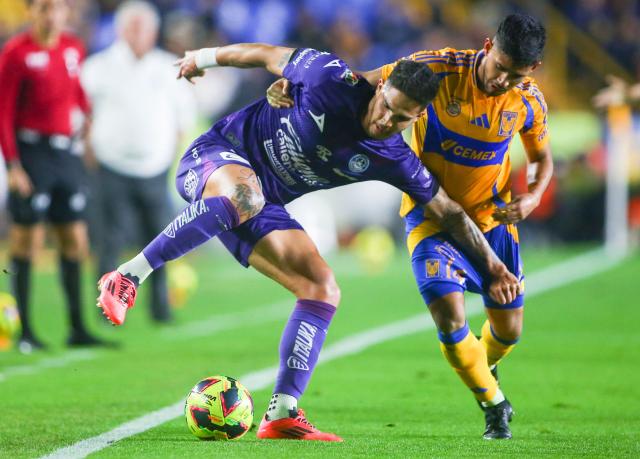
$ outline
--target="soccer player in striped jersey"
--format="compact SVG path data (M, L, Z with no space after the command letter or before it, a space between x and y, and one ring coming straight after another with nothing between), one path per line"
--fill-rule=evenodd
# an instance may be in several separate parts
M449 48L414 53L406 59L425 63L442 78L439 92L423 117L414 124L411 143L412 148L450 196L462 206L480 228L496 253L521 282L520 292L514 301L499 305L487 295L487 277L456 242L407 195L402 196L401 214L406 220L407 243L418 287L436 323L443 354L484 410L486 425L484 439L512 438L509 424L512 414L512 407L498 386L496 366L515 346L522 331L524 296L524 281L516 223L524 219L536 208L553 172L552 158L548 141L547 108L543 95L530 75L540 65L545 41L545 28L536 18L514 13L502 21L493 39L486 38L482 50L459 50ZM530 170L529 193L511 197L509 147L517 133L524 145ZM487 317L479 339L469 330L465 315L463 294L466 290L482 294ZM289 106L292 101L286 97L288 82L273 84L267 94L272 105ZM384 81L397 63L361 74L370 82Z

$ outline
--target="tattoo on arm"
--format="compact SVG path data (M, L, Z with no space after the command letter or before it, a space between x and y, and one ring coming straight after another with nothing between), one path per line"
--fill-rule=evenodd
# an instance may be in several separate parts
M453 237L469 255L482 265L485 271L489 273L497 266L502 264L487 241L484 235L459 204L449 198L445 191L441 188L431 202L426 205L425 210L425 214L439 223L441 227Z
M283 70L289 61L292 55L294 50L290 50L290 51L284 53L281 58L277 65L277 69Z
M484 235L477 226L471 219L459 206L458 209L444 215L440 222L444 229L462 246L464 250L483 265L485 271L489 272L491 267L500 261L497 257L488 243Z

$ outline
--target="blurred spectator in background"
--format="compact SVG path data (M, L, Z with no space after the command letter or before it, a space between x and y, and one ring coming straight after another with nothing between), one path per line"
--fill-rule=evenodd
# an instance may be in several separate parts
M12 35L28 21L28 8L26 0L0 0L0 40L8 37Z
M13 221L10 231L11 285L22 319L22 335L18 345L21 351L28 352L45 346L33 335L29 315L29 301L31 261L38 247L42 230L41 222L46 218L50 221L61 252L60 265L63 288L66 296L72 330L66 343L71 346L105 344L85 331L81 315L80 271L88 246L87 228L83 219L86 200L83 184L84 172L81 159L71 153L71 111L79 106L86 112L89 107L79 81L80 64L84 56L84 48L75 36L63 32L68 14L67 0L32 0L30 7L33 23L30 29L13 37L5 46L0 57L0 86L2 93L0 100L0 145L7 163L10 194L9 206Z
M216 119L223 114L234 101L241 83L247 75L238 69L227 67L212 68L192 88L195 93L198 107L198 113L208 119ZM214 29L207 29L203 23L194 15L184 11L173 11L165 16L163 31L163 40L165 48L174 55L182 55L188 50L199 49L215 43L224 42Z
M234 41L248 42L259 41L285 42L293 46L336 51L355 68L374 68L423 48L438 49L454 43L457 49L471 48L510 11L527 11L546 18L552 31L546 65L538 70L538 79L554 112L569 109L590 110L592 96L597 91L606 72L615 72L628 81L640 81L640 42L637 38L640 21L640 0L550 0L542 2L530 0L197 0L149 0L157 9L162 19L159 41L160 47L180 56L184 51ZM260 71L251 70L242 72L231 68L214 68L194 88L202 124L239 108L264 94L264 88L273 81L272 76ZM81 38L93 54L111 45L116 37L113 17L124 0L68 0L72 10L67 24ZM28 17L27 0L0 0L0 45L24 25ZM611 85L596 97L600 107L614 102L640 100L640 87L611 79ZM632 198L639 193L640 183L632 178ZM572 217L556 213L551 222ZM567 132L556 130L555 142ZM341 227L340 216L336 215L337 226ZM359 217L368 213L360 208Z
M593 103L596 108L606 108L612 106L619 106L627 104L638 104L640 101L640 83L630 85L625 80L613 75L609 75L607 78L608 86L600 90L593 98Z
M114 14L117 39L111 46L88 59L82 73L82 81L93 106L93 118L89 144L97 162L99 193L98 269L99 273L111 271L117 266L120 253L130 239L127 238L130 219L139 219L141 237L146 241L151 239L168 224L171 214L167 177L168 170L174 161L182 134L192 127L196 113L194 96L186 82L176 80L177 70L173 66L176 56L156 48L160 19L157 11L150 3L139 0L131 0L120 5ZM172 318L168 301L166 271L162 269L156 271L151 278L152 287L150 301L152 319L159 322L168 322Z
M628 210L628 219L630 228L636 240L640 240L640 153L638 145L638 140L640 140L640 120L636 112L634 119L634 133L631 141L632 149L628 164L630 188ZM636 111L640 102L640 81L630 85L623 79L610 74L607 78L608 86L600 90L592 99L593 104L596 108L605 109L629 105Z

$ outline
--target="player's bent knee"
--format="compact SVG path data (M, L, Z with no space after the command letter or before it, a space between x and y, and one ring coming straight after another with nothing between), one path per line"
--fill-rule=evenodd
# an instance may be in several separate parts
M434 321L438 330L444 333L452 333L463 328L467 321L463 318L462 319L458 318L445 318L441 317L437 319L434 316Z
M438 330L444 333L452 333L465 327L466 323L466 318L464 308L464 298L461 292L452 292L438 298L432 299L428 304L431 315Z
M246 188L240 189L243 187L236 187L236 192L232 201L237 210L240 217L240 224L260 213L264 207L266 203L264 196L262 192Z
M494 337L499 341L505 344L514 344L518 342L522 333L522 324L514 324L510 327L498 328L492 326L493 330Z
M20 225L15 225L10 228L9 245L9 252L12 258L29 259L33 258L37 249L36 244L37 235L35 229L30 227L24 227Z
M517 342L522 333L523 325L523 308L519 308L500 311L489 311L489 319L493 332L496 336L496 338L507 342Z
M341 292L340 288L332 274L331 277L331 281L327 282L323 284L323 289L327 298L326 302L338 307L341 300Z
M303 296L309 299L319 300L332 305L338 307L341 297L341 291L339 286L336 281L332 271L328 268L320 272L312 279L310 284L307 288L307 292L302 293Z
M227 197L235 208L238 214L240 224L257 215L264 207L266 203L260 183L253 169L235 164L230 164L214 171L208 179L202 194L203 199L207 198L223 196Z
M245 184L235 184L232 188L223 193L223 196L228 198L231 203L234 207L238 215L238 223L241 224L260 213L264 207L266 203L264 196L260 190L251 187ZM203 195L204 198L208 197Z

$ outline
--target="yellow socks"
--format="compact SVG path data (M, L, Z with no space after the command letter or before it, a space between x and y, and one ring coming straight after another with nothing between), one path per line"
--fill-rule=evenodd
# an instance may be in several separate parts
M470 331L467 323L464 327L449 334L438 332L438 336L441 342L441 349L445 357L464 383L474 394L475 398L486 406L494 405L504 400L504 396L499 389L495 379L490 372L485 349L477 338Z
M481 342L484 347L487 357L488 366L491 367L499 362L503 358L511 352L518 340L518 339L511 341L504 340L496 336L492 329L488 320L486 320L482 328L482 333Z

